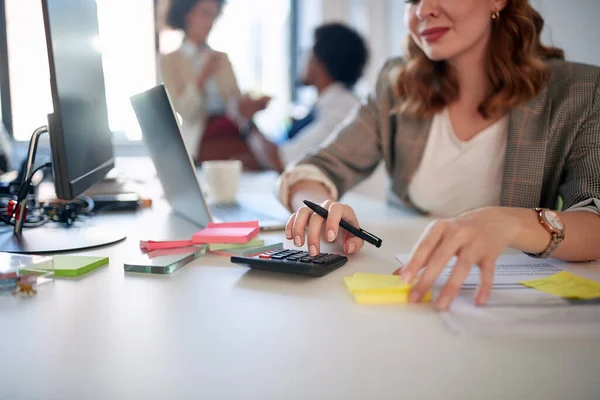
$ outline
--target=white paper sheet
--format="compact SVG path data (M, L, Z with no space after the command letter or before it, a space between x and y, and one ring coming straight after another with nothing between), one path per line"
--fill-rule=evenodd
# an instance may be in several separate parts
M452 304L448 312L442 312L441 316L446 326L452 333L462 336L479 336L490 337L499 336L522 337L575 337L600 337L600 305L574 305L564 300L530 289L515 289L498 291L492 294L489 304L480 308L474 304L472 297L473 290L462 291Z
M562 270L559 266L564 263L553 260L534 259L525 255L503 255L496 261L496 268L494 276L494 288L526 288L519 283L524 280L538 279L555 274ZM463 285L463 288L474 288L479 284L480 276L480 269L474 265ZM440 288L446 282L452 272L455 261L454 258L445 269L436 281L435 286ZM405 264L409 259L409 255L399 253L396 257L401 264Z

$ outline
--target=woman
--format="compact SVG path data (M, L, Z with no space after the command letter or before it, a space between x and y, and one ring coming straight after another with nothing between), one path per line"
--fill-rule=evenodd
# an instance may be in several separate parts
M256 167L256 162L240 134L240 129L244 130L254 113L265 108L270 98L265 97L255 100L241 94L230 61L225 53L212 50L206 41L215 22L222 10L224 0L172 0L167 11L167 24L173 28L184 30L185 36L180 49L161 58L161 67L164 83L172 98L176 111L182 116L183 122L182 127L184 140L195 161L203 161L209 157L226 158L243 158L247 166Z
M283 203L298 211L291 216L285 235L299 246L304 244L305 229L310 253L318 253L321 234L329 241L339 240L347 254L356 253L364 242L338 228L340 217L358 225L354 211L348 206L335 202L342 194L368 176L383 157L392 182L392 191L410 205L426 213L444 217L431 224L414 247L409 262L399 272L407 282L417 278L409 300L418 303L453 256L458 256L452 275L436 300L438 308L446 309L455 297L473 264L481 268L481 282L474 300L484 305L491 291L495 260L509 246L537 257L552 256L569 262L600 259L600 68L564 62L562 50L542 46L539 41L544 19L524 0L407 0L404 19L410 31L405 59L389 61L381 72L374 97L358 111L353 121L339 131L334 141L281 175L280 194ZM303 198L323 203L330 213L327 222L302 205ZM548 211L558 204L560 196L565 212Z

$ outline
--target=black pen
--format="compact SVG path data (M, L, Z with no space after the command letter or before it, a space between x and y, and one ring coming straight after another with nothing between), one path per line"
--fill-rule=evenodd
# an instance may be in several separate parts
M382 241L381 239L366 231L362 229L353 226L347 222L342 219L338 225L351 233L356 236L377 247L377 248L381 247ZM302 201L312 210L317 214L327 220L328 215L328 211L322 207L314 203L307 200Z

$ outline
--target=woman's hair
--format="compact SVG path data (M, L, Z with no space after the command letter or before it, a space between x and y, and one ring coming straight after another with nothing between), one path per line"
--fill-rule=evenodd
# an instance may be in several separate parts
M186 20L185 22L186 17L192 9L196 4L202 1L213 1L217 3L222 8L225 3L225 0L170 0L166 16L166 21L167 25L174 29L185 30Z
M564 59L564 53L561 49L543 46L539 38L545 22L540 14L530 5L528 0L509 0L499 17L492 21L492 31L486 68L492 90L490 94L479 106L478 111L485 118L499 117L507 112L513 107L535 97L546 84L550 76L550 69L546 62L550 59ZM445 61L431 61L409 35L407 39L405 63L399 68L396 83L396 93L399 98L398 111L404 115L414 117L430 116L440 111L459 97L458 83L453 71Z

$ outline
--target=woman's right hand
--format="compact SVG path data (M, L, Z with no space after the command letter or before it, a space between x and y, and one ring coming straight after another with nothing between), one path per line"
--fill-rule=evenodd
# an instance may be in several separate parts
M221 62L222 58L222 53L214 51L210 51L206 56L207 58L201 71L198 75L196 81L198 88L202 89L207 79L214 75L220 67Z
M293 240L295 245L298 247L304 246L306 232L306 239L310 255L313 256L320 253L320 243L321 239L331 242L337 241L342 246L343 250L346 254L353 254L358 252L364 245L364 241L338 226L341 219L342 219L356 227L360 227L354 210L350 206L328 200L320 205L329 211L327 220L312 211L309 207L305 206L298 209L298 211L292 214L286 226L286 236L288 240Z

